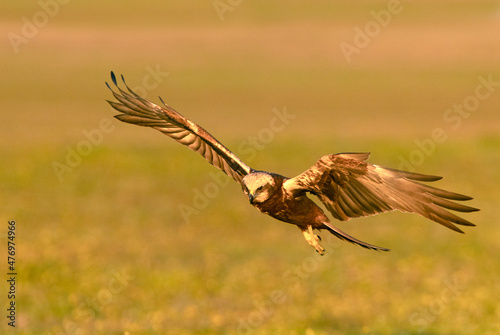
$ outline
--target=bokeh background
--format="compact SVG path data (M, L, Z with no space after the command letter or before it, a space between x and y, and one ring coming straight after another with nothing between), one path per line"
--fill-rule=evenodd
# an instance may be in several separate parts
M17 328L8 327L5 310L8 303L5 279L1 287L2 333L43 334L500 334L499 238L500 86L500 2L491 0L437 1L180 1L41 1L3 1L0 12L2 37L0 41L1 252L5 257L1 278L7 278L7 228L9 219L17 222ZM253 167L292 176L305 170L324 154L351 151L371 151L370 163L445 176L436 186L474 196L470 204L482 210L466 216L478 226L461 235L417 216L393 213L336 224L359 239L393 249L390 253L371 252L321 234L328 253L322 258L316 255L297 228L271 219L249 206L237 184L214 173L215 169L198 156L156 131L120 123L111 117L116 113L104 100L112 97L105 85L111 70L125 75L128 84L153 102L158 95L187 117L203 126Z

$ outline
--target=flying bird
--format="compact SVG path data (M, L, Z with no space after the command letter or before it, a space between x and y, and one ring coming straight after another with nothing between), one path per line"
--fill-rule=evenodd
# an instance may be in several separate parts
M159 98L164 106L160 106L141 97L132 91L121 77L126 90L119 87L115 75L111 71L111 78L117 90L114 90L106 83L117 101L107 101L119 114L114 117L123 122L156 129L203 156L208 162L221 170L241 185L243 191L250 203L260 211L274 218L297 226L302 232L306 241L322 256L325 251L320 242L320 237L314 234L313 230L326 230L341 239L368 249L383 251L389 250L359 240L333 226L326 214L318 205L309 198L308 194L316 196L335 219L346 221L352 218L361 217L398 210L404 212L415 213L436 222L457 232L464 233L455 224L466 226L476 225L448 211L473 212L479 210L453 201L471 201L471 197L426 185L421 182L439 181L442 177L398 170L367 163L369 153L344 153L325 155L306 171L292 178L269 172L256 170L246 164L204 129L181 115Z

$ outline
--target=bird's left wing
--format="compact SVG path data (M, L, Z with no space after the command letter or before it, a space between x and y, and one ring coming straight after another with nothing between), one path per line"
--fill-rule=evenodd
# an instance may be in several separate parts
M202 155L208 162L221 170L241 184L242 178L253 170L248 166L204 129L184 117L162 101L165 107L159 106L141 97L131 90L126 84L122 75L122 79L128 91L123 90L118 86L115 75L111 71L111 79L118 90L118 94L106 83L109 88L118 102L108 100L108 103L116 110L122 114L114 116L119 120L124 122L153 128L161 132L194 151Z
M448 211L470 212L479 210L449 200L461 201L473 199L469 197L419 183L439 180L441 177L408 172L383 167L366 163L369 153L346 153L323 156L317 163L300 175L285 181L284 186L285 190L296 196L308 191L319 197L322 202L332 214L336 218L343 221L351 218L371 215L396 210L407 212L416 213L458 232L463 232L453 224L475 226L472 223Z

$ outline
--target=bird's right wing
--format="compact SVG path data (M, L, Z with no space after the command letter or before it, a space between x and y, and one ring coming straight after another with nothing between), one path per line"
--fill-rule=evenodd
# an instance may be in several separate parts
M199 153L211 164L218 168L241 184L243 177L253 170L248 166L204 129L184 117L162 101L165 107L159 106L141 97L131 90L126 84L122 75L122 79L128 91L122 90L117 84L116 77L112 71L111 76L113 82L120 93L115 92L107 83L105 83L119 102L107 101L114 109L121 113L115 116L119 120L124 122L153 128L161 132L194 151Z

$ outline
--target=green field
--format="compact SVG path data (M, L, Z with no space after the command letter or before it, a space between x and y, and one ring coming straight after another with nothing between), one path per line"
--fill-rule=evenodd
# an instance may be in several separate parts
M402 1L390 16L388 1L198 1L189 3L115 1L61 3L47 0L3 3L1 12L0 95L1 190L0 253L3 258L0 295L1 334L245 334L492 335L500 333L500 242L500 172L500 4L496 1ZM370 163L445 176L436 186L475 197L469 204L482 210L465 216L478 227L465 227L465 236L414 215L394 213L334 224L361 240L392 249L388 254L365 250L322 233L327 255L319 257L295 227L273 220L251 207L237 184L212 173L218 171L197 155L154 130L123 124L111 117L117 113L104 101L112 96L105 85L111 70L124 75L129 85L154 102L158 95L187 117L201 125L253 167L292 177L308 168L325 153L371 151ZM7 250L9 221L16 220L16 298L9 299ZM276 131L269 131L277 110L293 116ZM16 328L8 326L10 301L16 302ZM354 45L358 50L346 58L340 46ZM218 13L213 4L226 4L226 11ZM368 40L356 35L369 28Z

